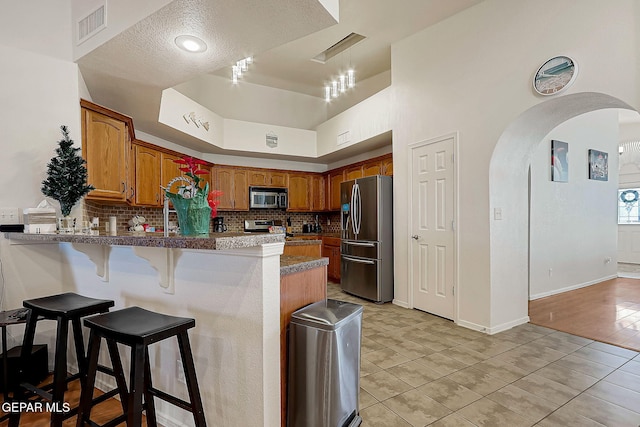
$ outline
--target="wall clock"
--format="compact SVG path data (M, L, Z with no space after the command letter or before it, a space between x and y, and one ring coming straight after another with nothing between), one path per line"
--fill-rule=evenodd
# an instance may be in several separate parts
M577 64L570 58L566 56L557 56L548 60L540 66L535 75L533 81L533 87L538 94L547 96L556 94L566 89L574 81L577 76Z

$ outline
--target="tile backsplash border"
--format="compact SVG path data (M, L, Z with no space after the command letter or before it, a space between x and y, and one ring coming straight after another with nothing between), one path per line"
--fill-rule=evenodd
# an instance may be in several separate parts
M218 213L218 217L223 217L229 232L244 232L244 220L268 219L281 220L286 226L286 219L291 217L292 233L301 233L303 224L315 222L317 216L323 232L340 232L340 214L336 212L320 212L316 213L298 212L287 212L283 210L269 209L260 209L245 211L222 211ZM118 232L128 231L128 221L136 215L145 217L149 225L158 228L163 228L163 214L161 208L137 207L122 205L105 205L91 201L85 200L83 214L84 220L89 220L94 217L99 217L100 227L102 231L110 216L116 216ZM177 221L176 213L170 213L170 221Z

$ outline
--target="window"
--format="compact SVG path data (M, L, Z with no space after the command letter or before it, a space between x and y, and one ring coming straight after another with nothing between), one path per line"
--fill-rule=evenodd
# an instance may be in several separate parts
M640 188L632 188L630 189L624 189L618 190L618 224L640 224L640 217L639 202Z

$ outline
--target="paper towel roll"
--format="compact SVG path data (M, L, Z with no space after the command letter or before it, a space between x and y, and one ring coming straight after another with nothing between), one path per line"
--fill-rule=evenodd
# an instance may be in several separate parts
M108 229L109 235L117 235L117 217L115 216L110 216L109 219L109 227Z

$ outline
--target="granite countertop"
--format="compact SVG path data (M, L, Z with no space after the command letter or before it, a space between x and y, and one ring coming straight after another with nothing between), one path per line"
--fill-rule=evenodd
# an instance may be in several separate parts
M294 246L315 245L320 245L322 244L322 240L318 239L316 240L291 238L287 237L285 243L287 245Z
M295 232L293 233L292 233L294 238L304 237L317 236L318 238L327 237L334 237L338 238L342 237L340 232L326 232L316 233L312 232L308 233Z
M296 273L323 266L327 266L329 262L329 258L321 258L305 256L281 255L280 260L280 276Z
M176 235L165 237L160 233L138 233L126 232L115 235L55 234L4 233L5 238L16 241L41 242L66 242L102 245L125 246L157 247L172 248L219 250L237 249L258 246L263 244L285 242L285 234L267 233L218 233L212 234L208 237L188 237Z

